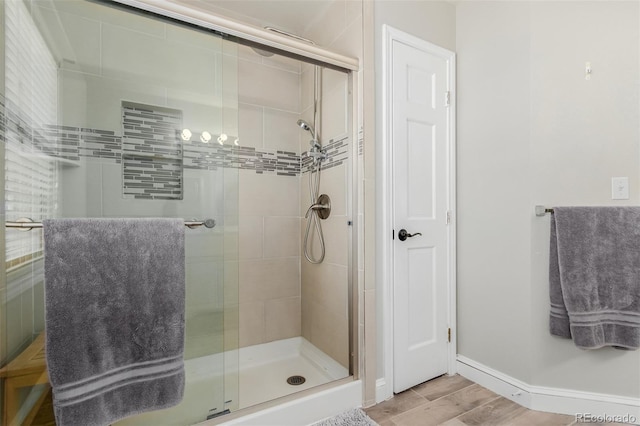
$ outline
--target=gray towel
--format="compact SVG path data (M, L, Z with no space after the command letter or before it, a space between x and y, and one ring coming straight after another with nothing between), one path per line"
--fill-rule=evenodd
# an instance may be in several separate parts
M577 347L585 349L593 349L608 346L624 349L637 349L640 345L640 207L556 207L551 220L550 261L550 332L554 335L573 339Z
M48 371L54 399L54 409L57 425L106 425L133 414L170 407L181 401L184 388L184 311L185 289L184 224L181 219L60 219L44 221L45 260L46 352Z

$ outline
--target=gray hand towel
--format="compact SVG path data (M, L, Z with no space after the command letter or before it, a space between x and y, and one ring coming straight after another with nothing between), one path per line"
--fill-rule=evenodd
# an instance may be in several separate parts
M56 421L58 426L77 425L107 425L130 415L175 405L182 399L184 384L183 350L184 346L184 311L185 289L184 224L181 219L61 219L44 221L45 260L46 354L49 377L53 392Z
M585 349L595 349L609 345L621 349L636 349L640 347L640 207L556 207L551 220L550 261L550 333L554 335L573 339L576 346Z

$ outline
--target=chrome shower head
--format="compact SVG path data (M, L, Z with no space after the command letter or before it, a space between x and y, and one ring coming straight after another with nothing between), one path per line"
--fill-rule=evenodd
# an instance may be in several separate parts
M314 127L305 121L306 120L299 119L297 122L298 126L305 130L310 132L312 137L313 138L309 141L310 147L311 145L312 150L319 150L323 148L317 139Z
M314 140L316 139L315 134L315 129L308 123L304 120L300 119L297 121L297 125L303 129L310 132Z

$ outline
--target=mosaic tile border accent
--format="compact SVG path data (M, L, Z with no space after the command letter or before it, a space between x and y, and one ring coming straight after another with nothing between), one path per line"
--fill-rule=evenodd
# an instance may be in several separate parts
M113 131L58 125L45 125L42 130L43 135L47 142L39 143L39 149L43 152L53 157L65 159L75 162L79 162L83 158L92 161L112 162L120 165L122 157L122 137L118 135Z
M185 149L185 160L184 167L190 169L216 170L220 168L232 168L254 170L259 174L270 173L286 176L297 176L300 172L300 156L293 152L281 151L258 150L252 147L234 146L226 146L192 141Z
M3 121L3 139L6 139L6 143L18 146L23 146L30 149L33 145L32 138L33 140L33 133L32 126L23 119L21 114L16 113L15 109L10 107L4 108Z
M79 156L94 159L102 159L115 160L116 163L120 163L122 156L121 148L122 144L122 136L116 135L114 131L96 129L80 128L79 131L81 137L79 147Z
M7 134L6 129L11 128L13 135L21 135L10 143L24 143L24 140L33 140L33 147L44 154L73 162L88 161L121 164L123 156L123 136L113 131L60 125L45 125L40 129L34 129L14 112L17 108L5 105L4 99L0 99L0 140L5 140ZM309 171L311 160L306 151L299 155L294 152L275 150L262 150L250 147L222 145L215 143L203 143L198 140L182 144L182 165L183 169L216 171L220 168L234 168L254 171L259 174L274 174L282 176L295 176ZM329 158L323 163L322 170L341 165L349 158L349 135L330 140L325 146Z
M322 163L321 170L324 170L344 164L345 160L348 160L349 156L349 136L343 136L336 139L331 139L324 147L327 154L327 159ZM312 164L312 158L308 156L308 152L306 151L301 154L301 167L303 173L309 172Z

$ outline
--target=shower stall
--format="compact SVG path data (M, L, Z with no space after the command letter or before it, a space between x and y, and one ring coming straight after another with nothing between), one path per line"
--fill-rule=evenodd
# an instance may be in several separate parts
M350 71L246 41L228 34L101 1L14 0L4 2L3 54L4 58L1 105L3 222L70 217L180 217L193 222L206 221L206 225L186 230L186 384L184 400L174 408L123 419L118 425L164 424L194 424L356 375L353 275L354 150L352 116L352 76ZM0 381L2 424L44 424L52 413L44 360L26 374L22 361L27 353L41 353L44 328L44 283L42 230L3 228L5 265L0 286Z

